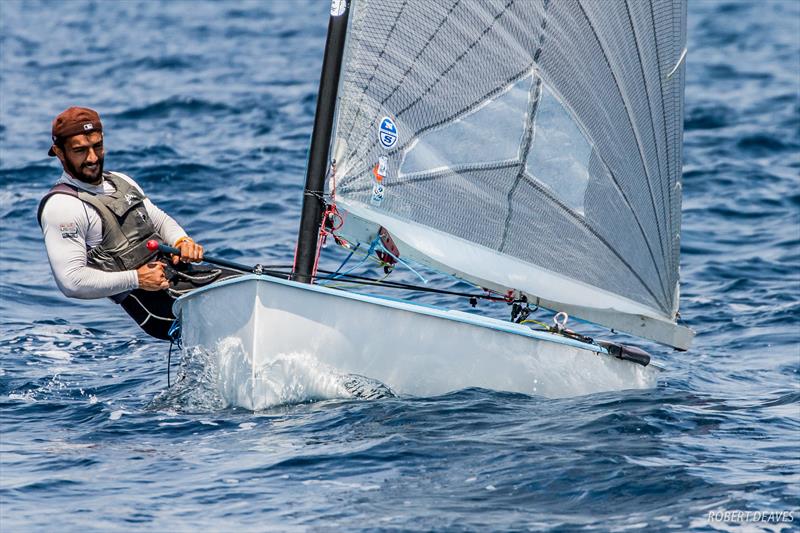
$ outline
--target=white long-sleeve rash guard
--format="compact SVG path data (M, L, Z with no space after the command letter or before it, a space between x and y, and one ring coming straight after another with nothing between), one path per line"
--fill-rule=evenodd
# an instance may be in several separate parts
M96 209L77 198L66 194L55 194L48 199L43 210L41 220L47 254L57 286L67 297L85 299L108 297L138 288L138 276L135 270L108 272L87 266L87 252L102 242L102 221ZM186 234L182 227L149 200L145 198L144 206L156 230L168 244L174 243ZM74 179L65 171L58 181L93 193L106 195L114 192L113 184L105 180L98 186L92 186ZM127 181L141 192L141 188L128 176L115 172L113 173Z

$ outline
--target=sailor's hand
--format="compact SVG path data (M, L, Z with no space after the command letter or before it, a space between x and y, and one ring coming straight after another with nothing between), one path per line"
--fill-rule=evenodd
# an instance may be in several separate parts
M180 256L176 255L171 256L173 264L177 264L179 261L188 262L200 262L203 258L203 248L200 244L196 243L190 238L187 237L180 240L175 246L180 250Z
M149 291L156 291L168 289L169 284L166 278L164 268L164 264L160 262L150 262L137 268L137 272L139 283L139 288Z

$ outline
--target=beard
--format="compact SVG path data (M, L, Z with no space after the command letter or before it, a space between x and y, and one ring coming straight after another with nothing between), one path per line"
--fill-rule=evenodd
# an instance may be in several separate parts
M79 168L72 164L72 162L65 158L64 165L68 173L76 179L83 182L93 185L96 185L100 183L102 178L104 163L104 158L102 157L97 160L94 169L89 169L85 163L81 164Z

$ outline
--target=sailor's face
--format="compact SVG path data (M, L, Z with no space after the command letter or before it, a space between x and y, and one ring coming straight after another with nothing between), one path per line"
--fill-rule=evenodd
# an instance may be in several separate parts
M76 179L91 184L97 184L101 183L104 159L103 136L101 132L93 132L85 135L76 135L67 139L64 143L63 151L56 149L55 151L66 171Z

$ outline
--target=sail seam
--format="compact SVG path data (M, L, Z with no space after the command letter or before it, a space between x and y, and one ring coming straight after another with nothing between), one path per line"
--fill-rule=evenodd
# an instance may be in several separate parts
M535 120L536 114L541 97L541 88L542 82L540 77L536 77L536 83L531 89L531 101L528 112L526 116L526 124L524 141L521 146L519 156L520 162L520 166L512 186L509 190L506 200L507 204L507 211L500 244L498 250L503 252L506 246L511 219L513 215L512 199L525 173L526 166L525 164L533 141L535 130ZM537 58L540 52L543 40L543 34L542 34L539 48L536 54ZM544 30L545 24L543 19L542 29Z
M662 67L661 56L658 44L658 37L655 20L654 8L651 0L649 4L655 52L658 65L659 80L662 75ZM665 103L663 83L659 83L659 88L661 96L661 106L665 140L668 139L667 116ZM671 183L672 172L671 157L669 141L665 144L667 170ZM667 197L670 209L670 229L672 226L672 192L670 191ZM670 284L672 284L672 279L670 276ZM672 243L672 234L671 236L671 245Z
M513 84L528 75L529 75L535 63L529 63L521 70L504 80L503 85L488 92L462 108L458 111L434 123L419 129L410 140L386 153L390 157L404 150L412 143L424 133L435 129L454 120L469 114L477 107L495 96L504 92ZM349 183L366 172L371 172L371 166L366 166L360 171L343 177L339 184L340 187Z
M384 184L387 189L394 188L411 184L416 184L456 176L464 172L477 171L500 170L517 167L521 163L516 159L486 163L476 163L460 165L438 170L410 174L403 176ZM372 184L353 187L344 187L340 184L338 190L343 193L353 193L364 192L372 189ZM366 176L372 172L369 170L353 176L354 179L360 176Z
M539 191L545 197L564 211L594 236L619 259L622 264L629 270L653 299L653 300L664 312L664 306L659 304L659 300L650 287L645 282L639 274L621 255L612 245L584 220L570 209L544 187L538 184L536 179L524 172L522 176L529 179L521 181Z
M515 0L510 0L504 7L502 11L493 17L492 23L485 28L479 37L443 71L439 75L434 82L427 87L416 99L401 110L396 113L394 117L399 117L412 107L420 102L444 77L458 63L485 37L498 21L507 11L514 4ZM351 152L351 156L356 154L367 138L366 130ZM446 118L431 127L435 127L451 120L459 115L458 113ZM409 141L390 152L390 156L408 145ZM414 137L418 137L422 133L432 128L428 127L415 132ZM390 96L388 96L380 102L382 106L387 102ZM498 91L494 90L489 93L491 95ZM398 83L397 88L402 84ZM485 100L479 100L480 103ZM470 108L475 105L471 104Z
M625 4L626 12L633 36L635 48L637 56L648 109L648 116L650 121L653 143L659 175L659 177L663 177L663 173L660 154L658 147L658 143L655 131L655 124L653 118L653 109L649 92L649 85L645 74L643 61L640 48L638 35L631 14L630 9L629 0L625 0ZM665 229L669 232L671 225L671 214L667 214L667 207L664 198L664 190L662 184L662 210L664 214L664 220L667 225ZM673 261L673 251L670 245L667 256L670 266ZM668 278L671 278L669 271L667 271Z
M362 105L365 96L369 87L374 80L378 69L379 62L376 61L369 78L364 85L364 89L361 93L356 107L357 109L356 114L350 123L354 125L357 121L361 113ZM393 34L404 10L407 5L407 0L404 1L399 10L397 16L394 20L390 29L389 35ZM386 51L387 45L392 40L388 38L384 40L382 48L377 57L382 58ZM347 159L350 159L355 152L351 152ZM361 32L356 32L356 35L361 35Z
M429 37L425 44L415 56L413 61L411 61L409 67L405 70L400 78L395 84L395 86L387 96L381 100L380 105L383 106L399 89L408 75L413 69L417 61L428 48L448 20L449 17L461 2L461 0L457 0L443 17L439 24ZM366 128L361 137L349 154L347 160L352 159L362 145L367 136ZM361 114L362 106L360 105L367 90L361 92L361 95L355 116L352 122L354 125ZM377 61L373 73L373 77L377 69ZM400 19L398 15L395 24Z
M611 65L604 47L594 26L580 1L577 4L581 11L602 53L603 58L608 68L621 99L623 103L630 126L636 140L637 146L645 175L653 213L656 219L655 225L658 237L662 257L666 260L666 254L664 248L660 225L658 223L658 213L656 207L649 174L645 160L640 138L636 127L631 116L630 108L623 95L623 92L616 73ZM657 261L654 261L656 269L659 275L659 284L665 298L665 303L670 301L663 283L664 276ZM649 249L651 248L649 240L645 232L645 241ZM653 256L652 250L650 250L651 256Z
M486 27L478 38L470 44L470 46L457 57L444 71L440 73L436 80L431 84L414 100L396 114L398 117L402 115L412 107L419 103L443 78L470 52L474 49L481 40L490 32L497 22L509 9L513 5L515 0L510 0L504 7L502 11L495 15L491 23Z
M513 214L512 199L525 172L527 160L534 137L536 120L535 120L542 93L541 91L542 81L541 77L537 76L535 85L532 86L530 90L531 100L526 118L525 136L519 152L520 166L514 182L507 195L507 212L503 227L503 232L499 248L501 252L505 249L507 241L510 224ZM540 26L541 32L539 38L539 45L533 56L534 63L538 61L541 54L545 39L545 32L547 25L547 21L546 16L550 1L546 0L543 5L544 12Z

